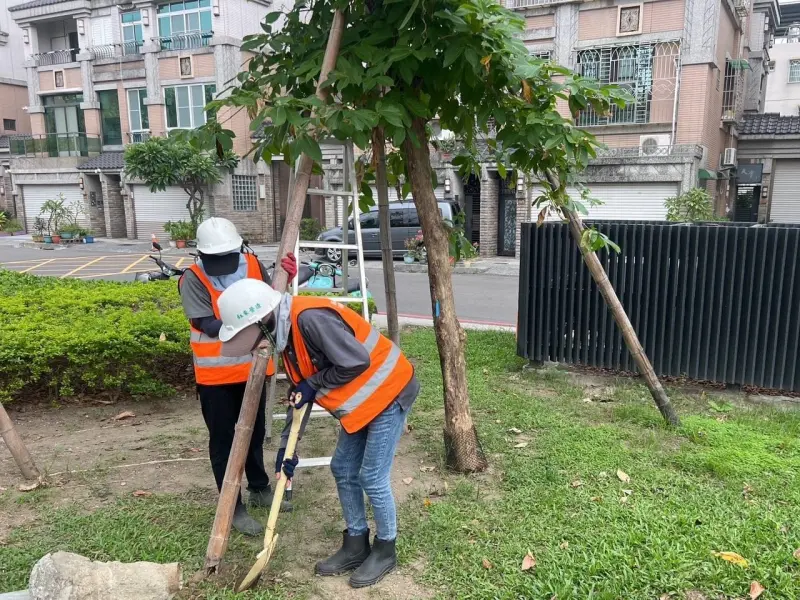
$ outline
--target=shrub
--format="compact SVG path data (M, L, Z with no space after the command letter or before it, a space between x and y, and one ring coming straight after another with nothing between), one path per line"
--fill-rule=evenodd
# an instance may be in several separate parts
M39 277L0 270L0 324L0 401L41 398L54 400L66 395L107 392L112 394L149 395L171 394L173 386L194 384L188 326L175 282L132 283ZM368 310L372 316L378 308L371 299ZM360 302L347 303L353 310L360 312ZM166 341L159 341L163 332Z
M0 397L18 399L44 395L52 399L77 393L109 391L115 393L144 394L165 393L173 383L192 384L191 357L188 342L189 332L179 299L175 282L140 284L37 277L0 270L0 323ZM163 332L167 341L158 341Z
M718 220L714 213L713 200L709 193L704 189L700 188L694 188L678 196L665 199L665 205L667 209L667 220L673 222L697 222Z
M301 220L300 229L300 239L308 241L311 240L316 240L317 236L322 233L323 229L318 220L314 218L305 218Z
M6 221L2 228L4 231L11 232L16 232L23 231L25 228L21 221L17 219L13 218Z

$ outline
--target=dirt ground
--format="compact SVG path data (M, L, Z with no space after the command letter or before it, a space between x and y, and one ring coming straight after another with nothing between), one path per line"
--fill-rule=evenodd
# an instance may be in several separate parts
M45 503L51 508L78 503L88 511L140 490L155 494L186 493L214 504L217 495L207 456L207 434L195 396L185 396L163 402L121 402L110 405L87 404L56 407L10 407L9 412L47 482ZM346 578L314 578L313 563L333 552L340 542L342 523L334 482L328 467L299 470L295 483L296 504L302 518L292 520L293 530L281 532L281 546L303 548L290 572L284 572L279 577L312 583L312 598L320 600L367 598L407 600L433 597L434 593L421 587L414 581L419 565L401 568L372 589L357 592L348 587ZM398 505L413 494L428 495L442 489L444 483L433 463L415 452L413 432L401 440L392 477ZM339 425L331 418L312 419L299 448L300 457L327 456L332 453ZM23 503L13 511L0 511L0 546L4 543L11 530L37 519L37 513ZM21 480L16 466L6 447L0 443L0 493L6 490L15 495L24 495L16 489ZM273 441L265 445L265 461L270 468L283 422L275 420ZM126 411L135 415L117 418Z

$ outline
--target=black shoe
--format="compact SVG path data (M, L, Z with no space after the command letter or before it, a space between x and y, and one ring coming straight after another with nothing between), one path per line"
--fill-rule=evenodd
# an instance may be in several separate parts
M343 543L341 549L328 559L317 562L315 566L315 574L322 576L330 576L339 575L354 570L364 563L370 555L369 531L362 535L356 536L349 536L346 528L343 533Z
M371 586L379 582L386 575L396 568L397 564L396 549L395 540L387 541L380 540L376 537L373 543L372 550L369 556L351 576L349 580L350 586L354 588L361 588Z
M273 497L273 492L271 486L268 486L267 488L257 491L250 490L248 496L248 505L253 507L266 508L271 508ZM280 512L284 513L288 512L292 512L293 508L292 504L284 497L281 504Z
M261 534L264 530L262 524L248 514L244 504L237 504L234 514L232 524L235 529L244 535L251 536L256 536Z

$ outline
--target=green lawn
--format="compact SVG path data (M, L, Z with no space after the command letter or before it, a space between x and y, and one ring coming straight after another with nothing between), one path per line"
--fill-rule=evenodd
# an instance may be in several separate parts
M761 599L800 598L800 560L791 556L800 545L800 413L757 407L715 396L671 394L684 420L678 431L666 430L645 388L627 380L609 381L616 386L610 402L585 402L585 390L564 372L523 370L511 334L468 333L468 363L473 412L492 469L477 477L449 476L446 496L412 497L401 507L400 542L402 563L421 563L420 582L447 599L654 599L670 593L675 600L696 589L708 598L746 598L753 579L767 588ZM122 500L87 516L78 506L50 510L46 496L34 504L41 517L33 526L16 530L0 553L0 591L23 587L30 564L50 549L67 548L100 559L183 561L188 573L200 567L215 506L188 496L157 495L151 498ZM415 361L423 392L412 412L413 439L420 452L441 457L441 383L434 339L430 330L406 332L403 347ZM306 597L303 585L282 585L245 596L259 600ZM233 538L228 558L246 568L252 559L254 545ZM750 563L745 569L713 555L715 551L737 552ZM218 600L235 597L231 592L207 588L194 597ZM523 572L520 565L528 550L536 557L536 567ZM299 509L291 519L315 518L311 511ZM0 495L0 510L14 510L12 505ZM282 552L278 560L291 560L292 549ZM618 469L630 477L629 483L619 480Z

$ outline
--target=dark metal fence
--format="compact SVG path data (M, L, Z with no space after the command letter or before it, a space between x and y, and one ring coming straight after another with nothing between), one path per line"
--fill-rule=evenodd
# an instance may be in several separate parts
M658 375L794 391L800 390L800 228L793 226L767 227L744 223L688 225L663 223L598 222L593 225L620 245L621 253L601 251L599 255L609 277ZM565 224L548 222L540 227L526 223L522 227L517 354L534 361L554 361L622 371L635 371L635 367L614 320L593 281Z

